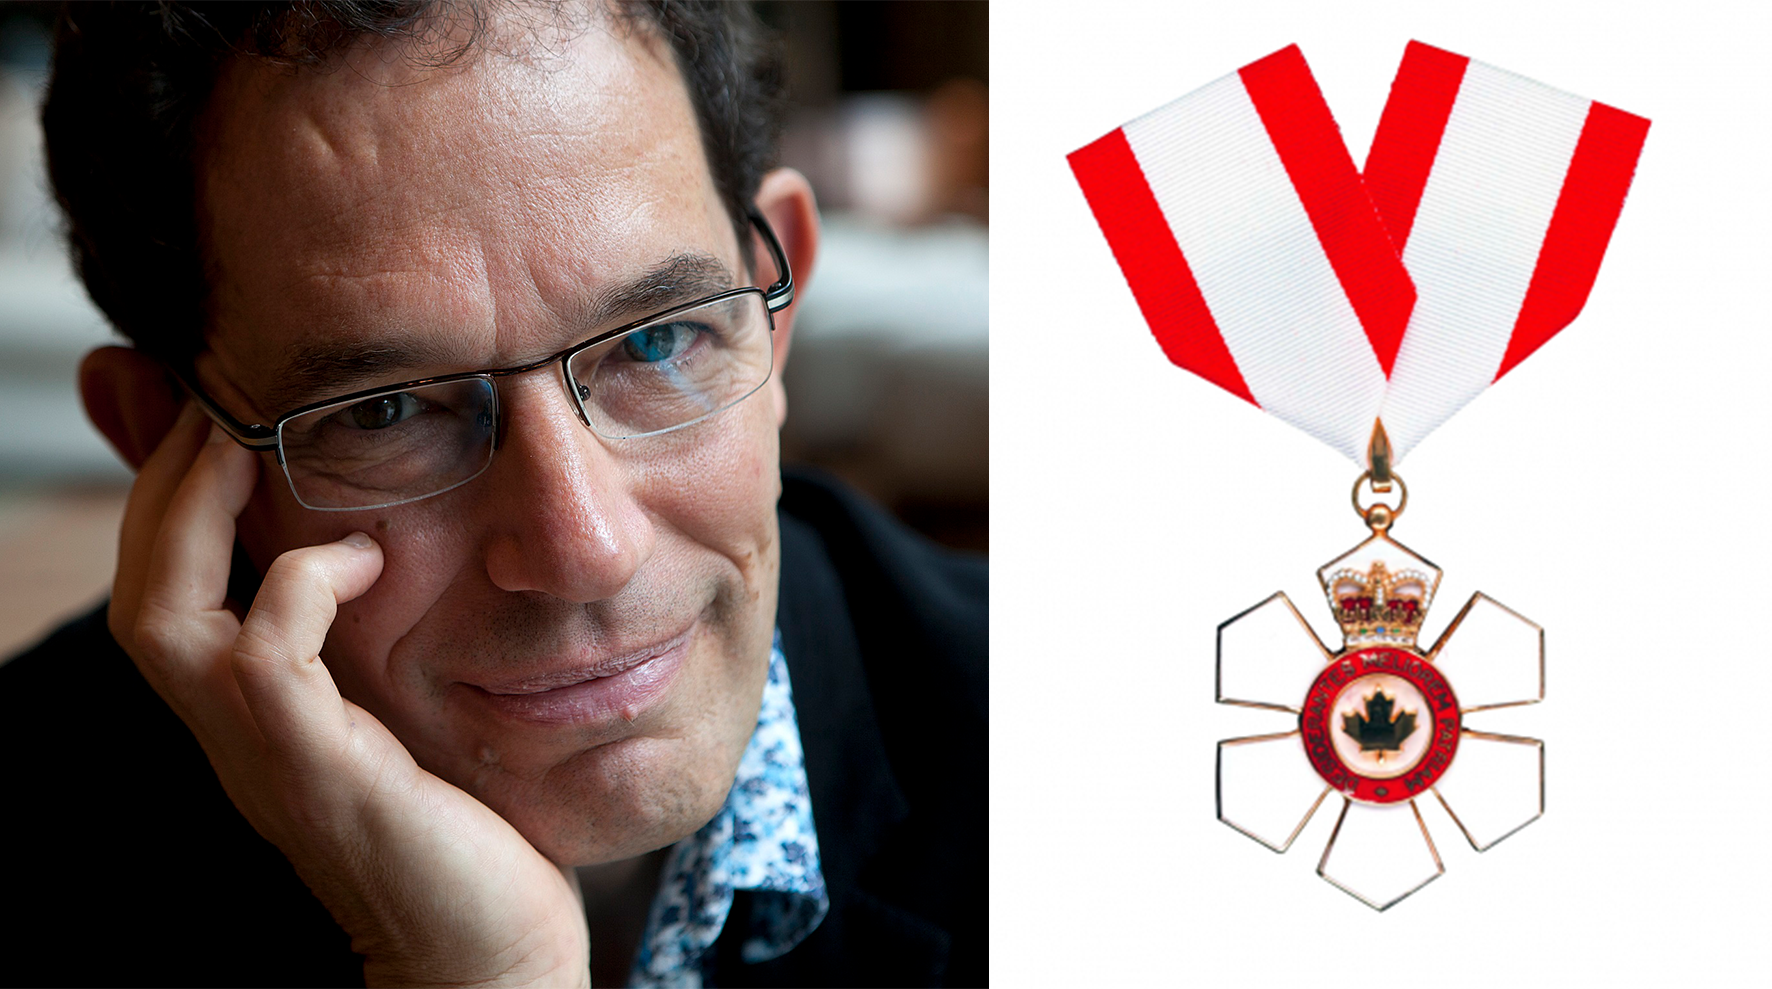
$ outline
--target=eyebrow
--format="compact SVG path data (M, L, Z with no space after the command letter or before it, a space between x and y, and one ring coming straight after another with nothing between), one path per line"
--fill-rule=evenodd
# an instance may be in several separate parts
M293 345L265 398L268 408L288 410L348 392L416 369L448 366L453 360L443 349L422 341L398 344L352 344L324 341ZM574 337L572 343L681 304L733 288L736 277L724 262L708 253L677 253L657 263L638 279L606 289L568 316L572 325L592 328Z
M613 327L698 298L731 289L735 284L734 274L722 261L711 255L696 253L675 254L655 265L642 277L630 283L606 290L597 297L583 323L596 327Z

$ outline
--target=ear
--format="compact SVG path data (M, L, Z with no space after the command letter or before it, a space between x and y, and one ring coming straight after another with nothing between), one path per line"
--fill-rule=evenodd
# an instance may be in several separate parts
M160 363L131 348L108 346L89 352L81 363L79 374L80 389L88 417L121 457L137 470L171 429L184 402L183 391Z
M812 189L803 175L791 169L781 168L770 172L762 181L755 202L780 242L794 277L796 302L774 315L773 368L768 389L775 407L778 429L786 417L786 398L782 375L788 354L796 314L811 278L820 238L819 219ZM760 262L759 275L773 281L777 276L765 247L760 242L755 249Z

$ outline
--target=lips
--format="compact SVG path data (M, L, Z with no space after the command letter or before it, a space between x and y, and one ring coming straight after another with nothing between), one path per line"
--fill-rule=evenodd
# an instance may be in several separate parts
M631 723L670 686L686 657L694 629L693 625L670 639L635 651L555 670L515 677L462 683L476 699L500 714L513 719L549 725L581 724L619 718Z

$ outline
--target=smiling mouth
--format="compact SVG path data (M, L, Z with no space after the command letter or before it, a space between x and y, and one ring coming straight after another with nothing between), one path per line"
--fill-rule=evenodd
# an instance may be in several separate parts
M507 680L463 684L479 701L505 717L546 725L569 725L621 719L631 723L667 689L686 658L694 625L670 639L633 652L579 667Z

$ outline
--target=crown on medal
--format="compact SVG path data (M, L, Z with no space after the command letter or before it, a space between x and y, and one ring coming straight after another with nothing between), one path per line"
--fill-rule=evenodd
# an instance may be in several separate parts
M1412 568L1392 572L1383 561L1373 560L1367 570L1339 569L1328 575L1324 581L1331 604L1349 646L1387 644L1414 646L1438 577Z

